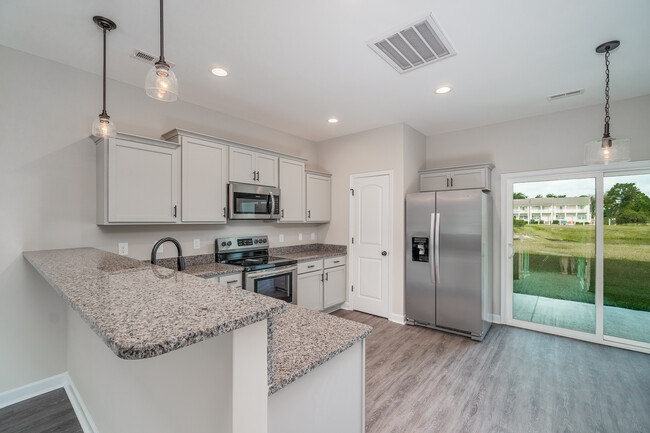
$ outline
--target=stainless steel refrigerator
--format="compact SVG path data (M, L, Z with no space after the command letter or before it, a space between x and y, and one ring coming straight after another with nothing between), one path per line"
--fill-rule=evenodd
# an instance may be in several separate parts
M491 297L491 262L492 200L490 195L480 190L458 190L456 191L428 192L408 194L406 200L406 229L405 302L407 323L426 326L467 336L479 341L483 339L490 327Z

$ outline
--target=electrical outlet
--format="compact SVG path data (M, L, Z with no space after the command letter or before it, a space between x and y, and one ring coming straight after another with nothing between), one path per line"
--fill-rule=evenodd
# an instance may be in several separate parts
M193 244L193 248L196 249L200 249L200 239L194 239Z
M284 236L285 235L281 234L279 236L279 241L280 243L284 243Z
M311 240L316 240L316 233L311 233Z
M128 255L128 243L118 243L118 254L124 256Z
M301 241L303 240L303 236L302 233L299 233L298 236L298 240Z

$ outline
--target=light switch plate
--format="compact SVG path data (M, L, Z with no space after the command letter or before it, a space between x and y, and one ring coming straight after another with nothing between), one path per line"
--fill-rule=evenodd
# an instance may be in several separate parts
M298 236L298 240L301 241L303 240L303 236L302 233L299 233Z
M281 234L279 236L279 242L282 243L284 242L284 236L285 235Z
M316 240L316 233L311 233L311 240Z
M196 249L200 249L200 239L194 239L193 244L193 248Z
M118 243L118 254L124 256L128 255L128 243Z

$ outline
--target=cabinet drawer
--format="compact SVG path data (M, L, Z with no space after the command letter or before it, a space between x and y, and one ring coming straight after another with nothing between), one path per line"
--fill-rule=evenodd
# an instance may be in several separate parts
M238 288L242 288L242 276L241 272L236 274L232 274L224 275L218 277L218 281L219 283Z
M297 269L297 273L300 274L308 272L311 272L324 269L323 268L323 260L321 259L317 259L319 260L314 260L306 262L300 263L298 263Z
M331 268L337 266L341 266L346 264L346 256L336 256L338 257L333 257L324 259L324 268Z

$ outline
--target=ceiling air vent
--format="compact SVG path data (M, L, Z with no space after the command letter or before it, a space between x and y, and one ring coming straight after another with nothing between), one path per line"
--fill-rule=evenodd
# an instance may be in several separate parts
M550 101L548 102L563 98L574 96L576 96L584 93L584 89L585 88L571 91L547 96L547 100Z
M400 73L404 73L457 54L453 47L431 15L430 15L408 26L367 42L368 46Z
M135 59L142 61L149 64L153 65L158 61L158 57L151 54L138 49L135 49L130 56ZM176 65L165 58L165 60L169 64L170 68Z

